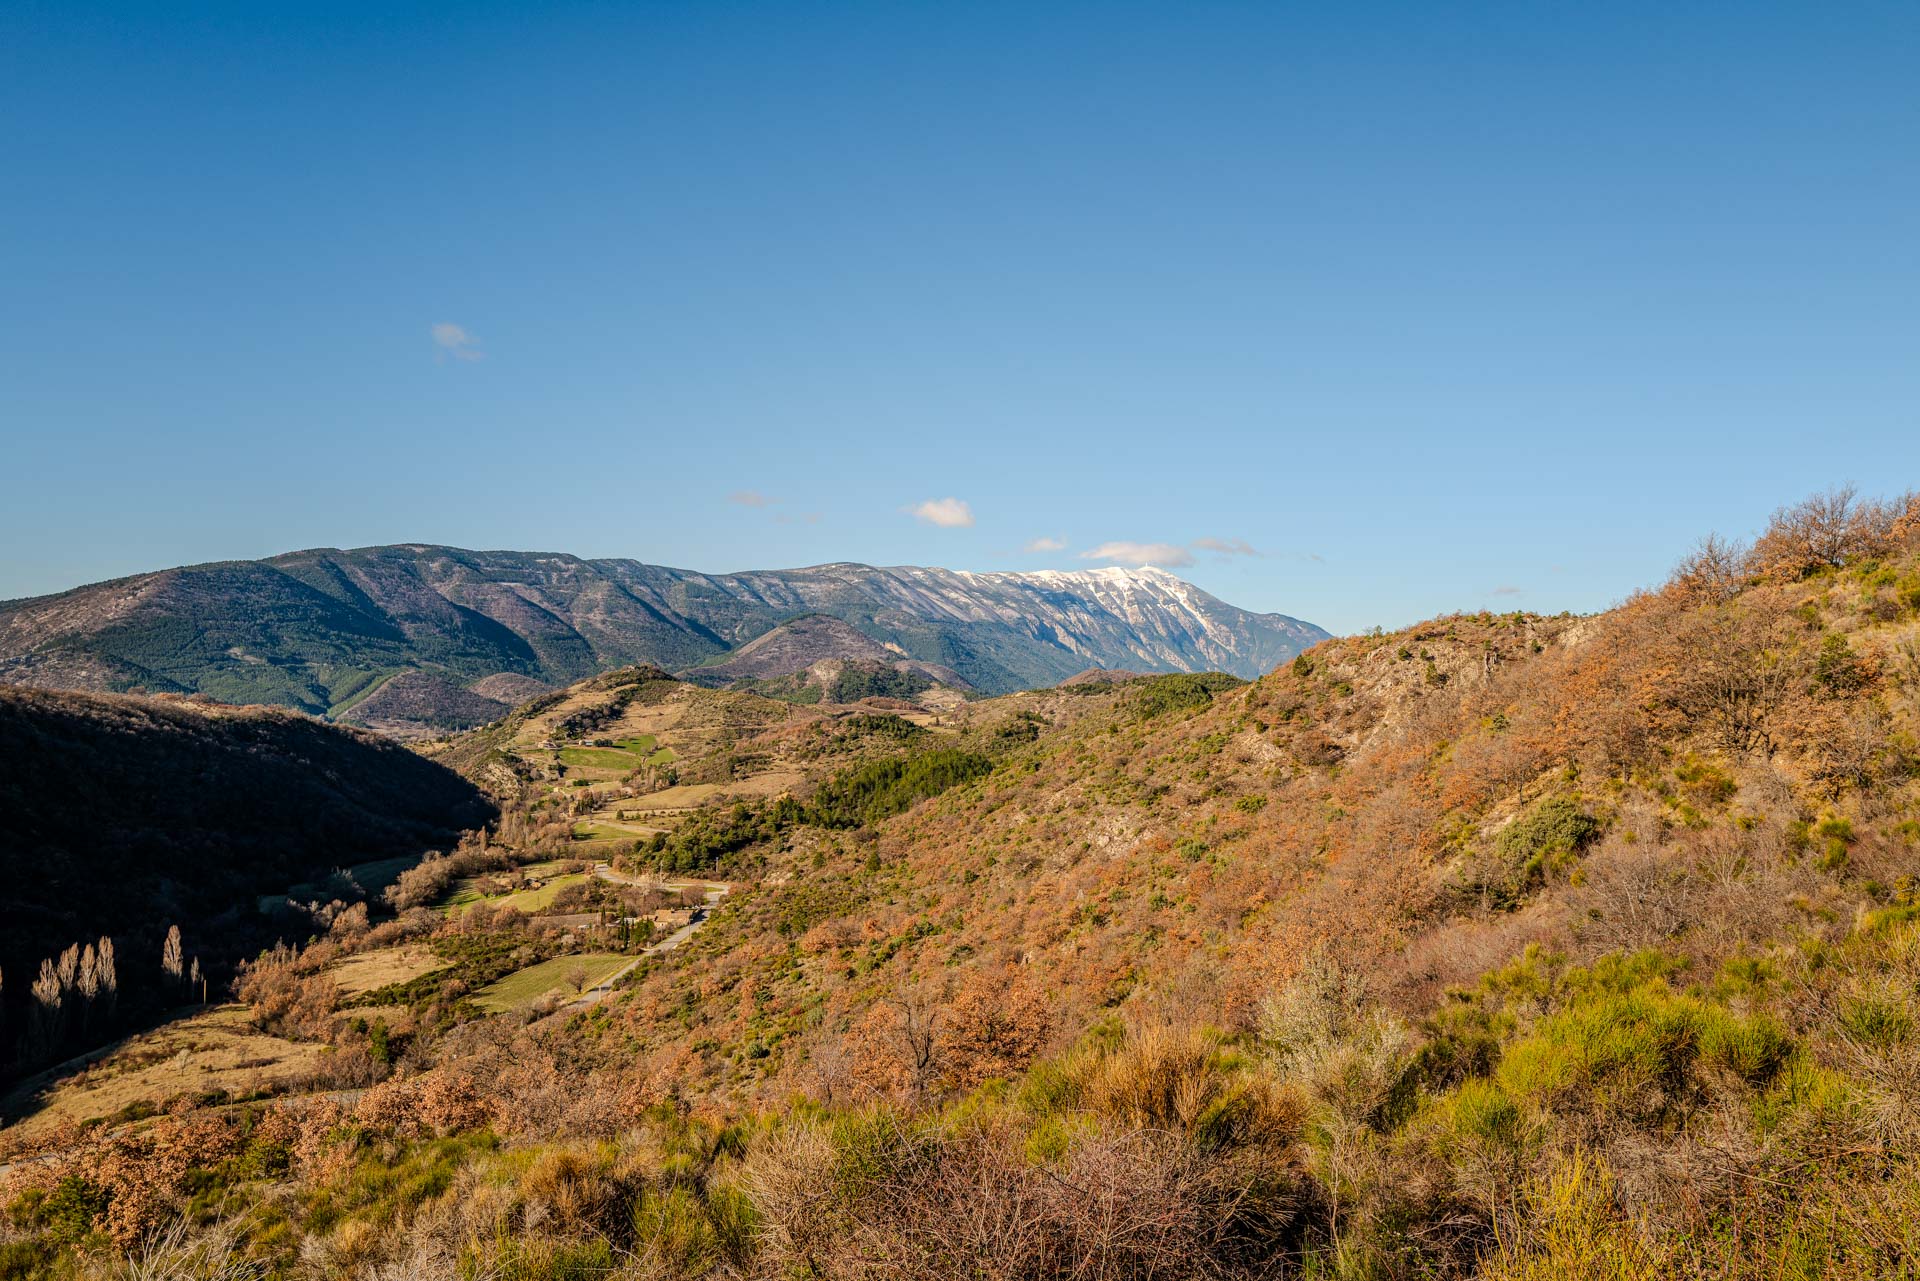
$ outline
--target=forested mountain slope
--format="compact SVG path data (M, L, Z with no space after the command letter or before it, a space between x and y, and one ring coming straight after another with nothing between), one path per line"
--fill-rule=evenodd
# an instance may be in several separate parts
M973 686L996 693L1051 683L1093 665L1168 671L1220 668L1251 676L1326 636L1320 629L1284 616L1241 611L1159 570L1102 569L1070 573L992 574L840 564L795 570L709 575L621 560L410 545L291 553L268 560L185 567L0 605L0 680L42 687L204 693L228 702L280 703L318 714L345 715L399 672L423 672L411 688L390 691L366 719L465 727L489 715L484 693L467 689L505 672L558 685L621 665L647 661L675 671L740 647L797 615L831 615L899 658L951 668Z

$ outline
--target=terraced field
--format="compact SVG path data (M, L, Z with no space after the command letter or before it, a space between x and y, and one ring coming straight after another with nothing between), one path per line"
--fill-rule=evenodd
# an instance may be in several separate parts
M666 765L679 758L672 748L657 748L652 746L652 736L648 735L642 740L630 740L636 744L644 742L645 746L619 746L615 747L583 746L562 748L557 753L558 760L569 767L626 772L648 765Z
M396 983L403 982L444 967L446 963L423 944L411 944L352 955L335 963L328 973L345 996L352 997Z
M464 911L476 903L483 903L492 908L510 907L528 915L536 915L551 906L560 891L570 885L584 883L589 877L584 873L574 873L554 877L539 886L502 895L485 897L471 888L458 892L447 901L447 906L454 911Z
M574 989L572 978L577 974L585 975L582 988L590 988L634 962L635 957L613 953L584 953L553 958L519 971L474 993L474 1000L483 1008L495 1012L525 1007L550 992L563 990L571 994Z

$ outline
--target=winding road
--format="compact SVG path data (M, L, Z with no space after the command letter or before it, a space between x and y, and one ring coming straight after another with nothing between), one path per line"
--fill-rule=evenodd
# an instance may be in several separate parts
M663 889L681 892L698 887L704 889L704 904L696 909L690 921L658 942L647 947L625 966L581 993L567 1008L588 1006L604 1000L611 995L617 982L649 957L677 949L708 921L713 908L732 890L728 883L704 881L657 881L651 878L633 878L617 872L608 864L595 867L595 876L612 882L631 885L656 885Z

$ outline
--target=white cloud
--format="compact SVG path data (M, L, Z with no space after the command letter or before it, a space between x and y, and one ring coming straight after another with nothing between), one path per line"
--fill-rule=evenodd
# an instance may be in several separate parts
M1042 536L1030 540L1023 549L1027 554L1049 553L1063 551L1069 546L1065 540L1056 538Z
M1491 595L1498 597L1516 597L1524 595L1524 589L1518 586L1510 585L1501 585L1493 589Z
M1192 545L1195 549L1213 552L1228 556L1260 556L1260 552L1243 539L1235 539L1199 538Z
M1146 565L1164 568L1190 567L1194 562L1193 556L1186 548L1166 543L1143 543L1122 540L1108 542L1079 555L1082 560L1098 560L1135 565Z
M764 508L774 505L778 500L755 490L737 490L728 495L727 501L732 504L754 508Z
M951 497L928 500L913 506L903 509L923 522L945 528L971 527L974 523L974 516L967 502Z
M461 325L448 322L439 322L430 326L430 334L442 357L449 355L456 359L466 361L477 361L484 355L478 348L476 338Z

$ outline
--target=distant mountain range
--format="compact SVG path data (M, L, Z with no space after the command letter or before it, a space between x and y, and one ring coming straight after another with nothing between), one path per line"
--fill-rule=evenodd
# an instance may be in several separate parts
M1215 669L1254 677L1328 636L1322 629L1289 616L1238 609L1165 572L1151 568L996 574L841 563L791 570L707 574L622 560L587 560L568 555L401 545L348 550L323 549L159 571L0 605L0 683L85 690L202 693L226 702L280 704L349 721L457 726L481 723L521 698L620 665L649 662L711 683L737 672L763 678L829 659L891 661L992 694L1049 685L1093 667L1165 672ZM847 626L787 626L808 616L826 616Z

